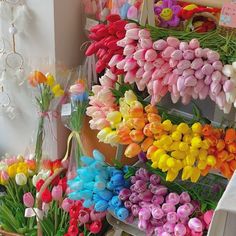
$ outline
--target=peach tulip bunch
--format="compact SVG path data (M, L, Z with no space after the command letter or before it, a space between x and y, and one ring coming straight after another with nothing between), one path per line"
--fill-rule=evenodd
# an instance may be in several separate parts
M220 60L220 56L218 52L205 48L200 48L200 43L197 39L193 39L189 42L183 42L174 37L168 37L166 40L162 39L153 42L149 31L145 29L141 29L136 23L129 23L125 25L126 33L124 38L117 42L117 45L124 48L123 54L126 57L123 59L115 54L111 59L108 65L111 67L116 66L118 70L125 70L125 83L136 83L139 90L142 91L147 88L149 93L152 97L152 104L155 104L170 91L172 100L175 104L181 97L183 104L188 104L192 98L204 100L208 96L215 102L224 113L229 113L233 102L236 100L231 97L235 95L236 85L233 80L229 78L233 74L222 73L223 65Z
M103 76L99 79L100 85L96 85L92 87L93 96L89 96L89 106L87 109L86 114L92 118L89 122L92 129L95 129L100 130L104 128L109 126L109 122L107 119L107 115L108 113L113 111L117 111L118 109L115 103L115 98L111 90L114 88L117 77L109 70L107 70L104 76Z
M120 144L124 145L128 145L125 151L125 155L130 158L137 156L141 151L146 152L153 142L154 138L150 130L155 129L155 122L158 123L161 121L161 117L157 113L157 109L151 105L146 106L144 107L138 100L136 96L132 90L130 90L125 92L124 97L119 99L119 110L115 110L107 113L106 118L108 125L102 129L100 131L97 136L100 141L114 145Z

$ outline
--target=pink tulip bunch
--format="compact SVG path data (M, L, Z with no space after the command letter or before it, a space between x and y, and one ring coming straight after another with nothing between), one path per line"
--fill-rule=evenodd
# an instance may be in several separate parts
M86 114L91 117L91 120L89 121L91 129L95 129L100 130L110 125L109 121L107 119L107 115L108 113L113 111L118 110L115 104L115 98L112 93L111 89L113 89L116 81L117 80L117 76L113 74L110 70L107 70L104 76L102 76L99 80L101 85L96 85L92 87L93 96L89 96L89 105L90 105L87 109Z
M136 83L139 90L142 91L147 88L149 93L152 97L151 101L153 105L160 101L169 91L172 99L175 104L181 97L183 104L188 104L192 98L204 100L208 95L225 113L229 113L233 103L226 99L226 93L233 91L236 86L229 78L222 73L223 64L220 60L220 54L207 48L203 49L197 39L192 39L189 43L181 41L173 37L169 37L165 40L163 39L153 42L149 31L145 29L141 29L136 23L129 23L125 25L126 34L124 38L117 42L117 45L124 48L123 53L126 58L116 55L113 56L108 64L111 67L115 67L119 70L125 70L125 83Z
M150 174L146 169L140 168L135 175L131 177L132 186L128 189L122 189L119 194L119 198L124 202L124 206L131 212L128 220L131 224L136 216L139 219L138 224L139 229L146 232L146 235L175 236L199 236L203 235L204 230L207 230L210 224L213 215L213 211L208 211L202 215L197 214L197 209L199 212L199 204L192 200L190 196L187 192L182 192L180 195L174 192L170 192L167 187L161 184L160 177L154 174Z

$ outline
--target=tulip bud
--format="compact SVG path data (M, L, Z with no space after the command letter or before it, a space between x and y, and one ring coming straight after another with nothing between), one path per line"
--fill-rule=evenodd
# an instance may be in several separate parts
M65 198L63 201L61 206L62 208L65 212L69 212L71 207L74 203L74 201L68 198Z
M78 219L80 223L85 224L89 222L90 218L90 217L88 212L84 210L80 210L79 213Z
M26 175L22 173L18 173L17 175L16 173L15 180L17 184L18 185L22 186L26 184L27 183L27 179Z
M29 208L32 208L34 205L34 198L32 194L30 193L32 192L27 192L29 193L25 193L23 196L23 201L25 206Z
M62 198L62 193L63 195L62 190L62 186L58 185L59 186L54 186L52 190L52 196L53 200L58 201Z
M187 231L185 226L182 224L178 223L175 227L174 230L174 234L177 236L185 236Z
M188 223L189 228L194 231L197 232L202 232L203 230L203 225L201 221L197 218L196 217L191 219L190 219Z
M132 144L129 144L125 151L125 156L129 157L127 158L132 158L136 156L142 151L140 146L139 145L135 143L130 143Z

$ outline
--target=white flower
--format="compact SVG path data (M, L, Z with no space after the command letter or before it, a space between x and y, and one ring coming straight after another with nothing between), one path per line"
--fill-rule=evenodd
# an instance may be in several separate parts
M22 186L26 184L27 182L27 178L25 174L23 173L18 173L17 175L16 173L15 180L17 184L18 185Z
M50 176L50 171L48 170L41 170L38 174L33 176L32 181L33 185L36 186L36 183L41 179L45 180L46 179Z

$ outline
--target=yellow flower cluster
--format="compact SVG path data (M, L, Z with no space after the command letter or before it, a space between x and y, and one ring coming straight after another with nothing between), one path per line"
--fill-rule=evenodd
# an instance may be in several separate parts
M154 147L151 149L153 150L148 157L151 159L153 168L158 168L167 173L166 181L173 181L178 175L180 170L182 170L182 180L186 180L191 179L192 182L197 182L201 174L206 168L210 167L214 167L216 164L216 158L212 155L208 155L208 149L210 146L209 142L201 137L202 127L201 123L196 123L189 127L186 123L182 123L178 125L173 125L170 120L166 120L161 123L161 128L163 130L159 132L160 136L158 140L153 143Z
M16 157L18 158L12 158L8 160L4 160L4 161L0 163L0 184L5 185L8 183L9 178L15 179L16 183L19 185L24 185L27 183L27 179L28 177L33 175L36 169L36 162L33 160L26 160L21 156Z

